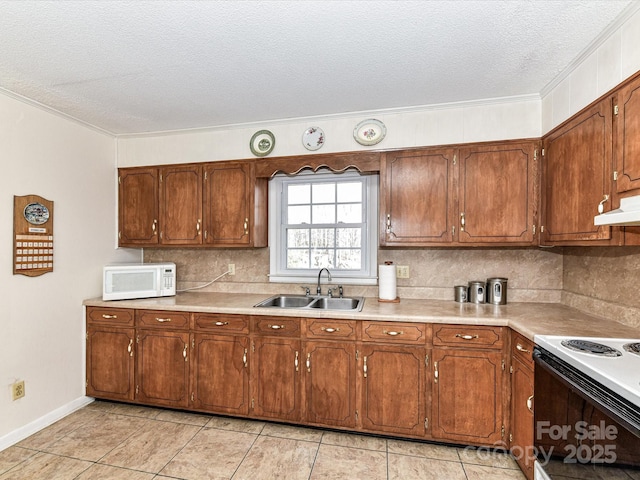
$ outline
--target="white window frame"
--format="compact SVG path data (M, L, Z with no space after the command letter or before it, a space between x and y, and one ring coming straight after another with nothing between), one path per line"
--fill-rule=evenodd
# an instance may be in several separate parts
M378 213L379 175L375 174L363 175L356 171L350 170L340 173L333 172L327 169L322 169L316 172L302 171L294 176L283 174L278 174L269 181L269 226L270 270L269 281L283 283L316 283L319 269L314 269L306 271L286 269L286 234L282 224L286 206L283 202L283 190L285 185L292 183L308 183L311 175L316 180L321 181L331 179L342 181L352 181L358 179L363 181L363 222L365 226L362 239L362 252L363 268L359 271L342 271L330 269L333 284L377 285L378 223Z

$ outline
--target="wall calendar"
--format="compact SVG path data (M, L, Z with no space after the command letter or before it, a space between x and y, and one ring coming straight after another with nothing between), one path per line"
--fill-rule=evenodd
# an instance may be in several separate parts
M53 202L36 195L27 195L25 196L14 196L14 222L13 273L29 276L37 276L53 271Z

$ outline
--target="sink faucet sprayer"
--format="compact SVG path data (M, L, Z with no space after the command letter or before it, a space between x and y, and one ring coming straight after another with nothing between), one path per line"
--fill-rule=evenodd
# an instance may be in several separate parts
M331 275L328 269L326 268L322 268L319 272L318 277L317 290L317 294L320 295L321 295L321 288L320 283L321 279L321 275L323 271L326 271L328 276L328 281L330 282L332 279Z

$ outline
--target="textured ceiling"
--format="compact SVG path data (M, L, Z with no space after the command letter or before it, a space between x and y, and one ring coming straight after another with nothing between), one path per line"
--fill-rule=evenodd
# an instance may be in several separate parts
M517 0L331 1L154 1L132 0L24 1L0 0L0 87L115 134L152 132L268 121L272 120L428 105L538 93L557 76L631 4L632 0Z

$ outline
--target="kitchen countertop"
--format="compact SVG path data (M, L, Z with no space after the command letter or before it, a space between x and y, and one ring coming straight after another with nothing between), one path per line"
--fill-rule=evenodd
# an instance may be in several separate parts
M400 303L379 303L377 298L366 298L362 311L358 312L334 310L258 308L252 306L272 295L264 294L217 293L188 293L178 293L175 297L166 297L130 300L104 301L100 298L86 300L83 305L98 307L146 309L195 312L321 318L432 323L445 323L467 325L508 326L533 341L533 335L541 334L619 338L639 338L640 334L637 329L612 320L593 316L560 304L538 303L510 303L506 305L477 304L438 300L401 299Z

